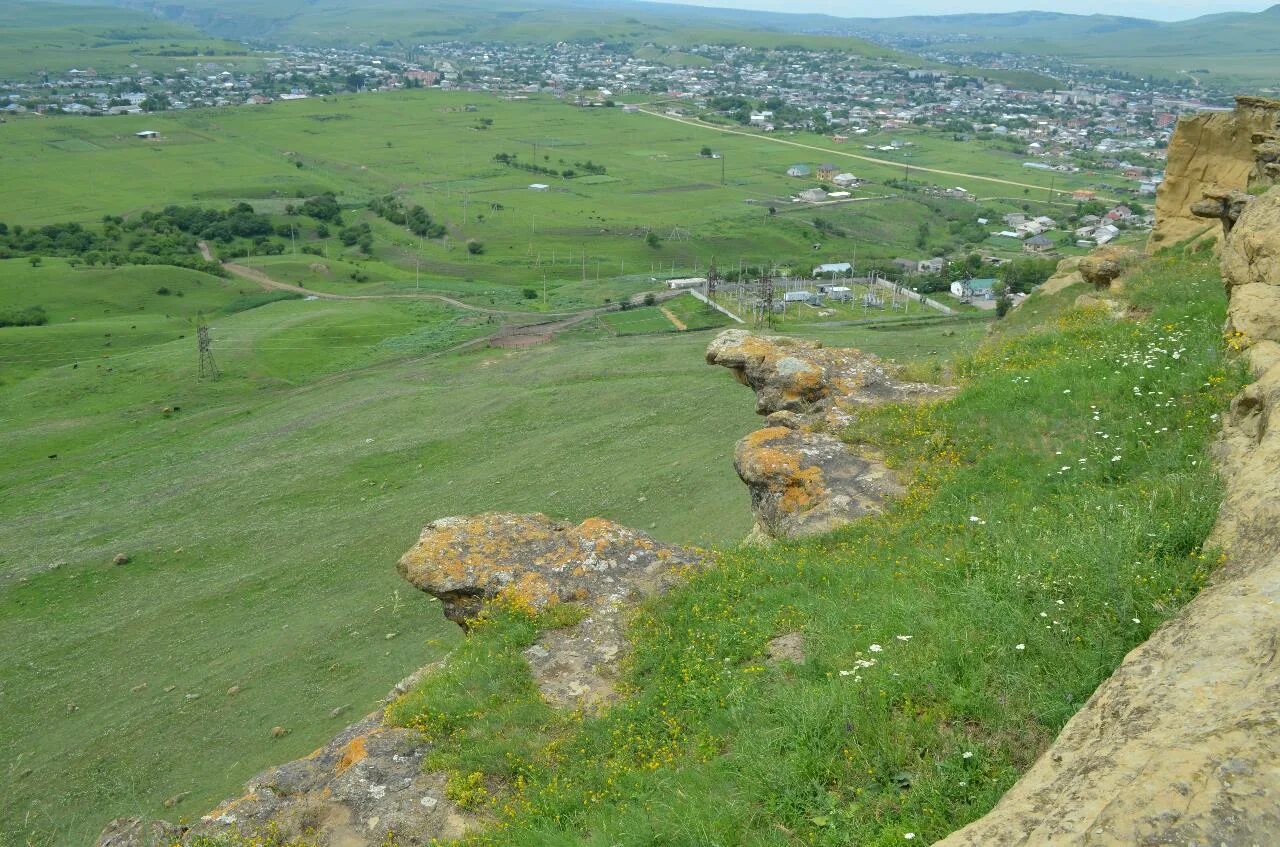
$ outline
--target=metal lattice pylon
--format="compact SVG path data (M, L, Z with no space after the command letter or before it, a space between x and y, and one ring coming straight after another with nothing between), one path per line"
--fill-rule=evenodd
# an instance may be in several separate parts
M203 322L202 318L198 318L197 331L197 339L199 358L198 375L200 379L218 379L219 372L211 348L211 339L209 333L209 327Z

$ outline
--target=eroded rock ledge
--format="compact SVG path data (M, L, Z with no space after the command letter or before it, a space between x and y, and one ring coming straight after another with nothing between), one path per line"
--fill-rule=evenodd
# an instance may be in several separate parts
M552 706L595 710L613 701L618 660L626 653L625 610L644 598L664 592L705 561L697 552L656 541L646 534L597 517L575 525L536 515L489 513L470 517L452 517L433 522L424 529L417 544L400 559L397 569L410 583L441 600L447 617L463 626L481 612L485 602L497 599L538 613L560 602L580 605L585 616L573 627L545 631L525 654L542 695Z
M524 655L542 695L553 706L590 712L612 703L619 660L630 650L625 634L627 610L646 597L663 592L706 561L698 552L658 542L646 534L596 517L575 526L539 515L492 513L446 518L430 523L398 564L399 572L416 587L441 599L445 614L465 628L494 600L539 613L557 604L574 603L582 617L572 626L544 631ZM248 782L242 796L225 802L191 827L122 817L108 824L96 847L142 847L190 842L194 836L237 833L248 837L273 826L286 837L303 834L331 847L378 847L392 832L397 845L424 845L457 839L484 823L455 806L445 794L446 775L422 770L430 745L419 732L388 725L382 708L350 726L311 756L266 770ZM384 706L403 696L444 662L425 667L392 689Z
M882 403L919 401L946 396L951 389L895 379L890 368L875 357L850 348L827 348L816 342L780 336L757 335L743 330L726 330L710 343L706 356L708 363L729 368L740 382L756 391L758 413L767 416L765 427L742 438L735 448L735 468L750 490L755 526L747 540L758 543L827 533L866 515L882 512L887 499L902 493L901 482L871 449L847 446L837 435L856 417L858 409Z

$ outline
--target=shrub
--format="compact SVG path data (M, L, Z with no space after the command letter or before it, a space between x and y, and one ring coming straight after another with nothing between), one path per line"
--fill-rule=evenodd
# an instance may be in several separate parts
M21 326L41 326L48 323L47 314L42 306L38 305L21 309L13 309L0 312L0 327Z

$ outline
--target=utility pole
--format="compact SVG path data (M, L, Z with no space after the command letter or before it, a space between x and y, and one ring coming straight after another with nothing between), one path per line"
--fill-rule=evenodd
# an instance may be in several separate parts
M211 379L216 379L220 376L212 352L208 326L204 322L202 315L197 315L197 342L199 359L198 378L203 379L207 377Z
M725 158L723 153L721 153L720 158L722 167L721 182L722 186L726 184L725 171Z
M760 323L767 322L767 316L772 314L773 310L774 292L773 278L767 269L762 271L763 275L760 280L761 296L761 314Z

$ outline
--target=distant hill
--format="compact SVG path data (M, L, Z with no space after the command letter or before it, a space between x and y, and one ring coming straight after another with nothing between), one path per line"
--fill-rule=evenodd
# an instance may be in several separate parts
M806 32L819 26L797 26L793 16L649 3L612 2L603 4L576 0L557 0L551 3L443 0L425 3L414 0L376 0L358 5L341 0L189 0L180 3L158 0L120 0L119 4L196 26L207 32L229 38L259 39L312 44L407 43L453 39L475 41L553 42L558 41L605 41L639 46L648 43L677 47L703 43L732 43L763 46L803 46L819 49L837 49L874 57L914 61L885 47L847 34Z
M1172 78L1190 76L1208 84L1274 86L1280 76L1280 4L1258 13L1222 13L1176 22L1163 22L1109 15L1074 15L1045 12L1025 12L843 20L841 31L879 37L892 36L903 50L950 43L956 51L977 54L1003 51L1049 55L1112 67L1136 74Z
M248 61L241 45L210 37L190 26L159 20L138 11L102 5L78 5L0 0L0 79L40 78L45 70L64 70L71 67L92 68L101 74L122 71L135 63L156 71L190 63L196 59Z
M1235 87L1266 91L1280 76L1280 4L1258 13L1223 13L1172 23L1115 15L1078 15L1037 11L873 18L843 18L829 15L765 12L626 0L550 0L544 4L528 0L370 0L358 4L340 0L86 0L95 4L123 6L189 25L223 38L325 45L404 45L441 40L541 42L593 40L641 47L651 43L670 49L702 43L734 43L762 46L798 45L819 49L837 49L908 64L919 62L901 52L940 47L977 57L1002 52L1052 56L1165 79L1189 78L1218 89Z

